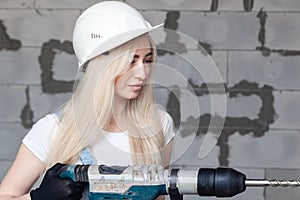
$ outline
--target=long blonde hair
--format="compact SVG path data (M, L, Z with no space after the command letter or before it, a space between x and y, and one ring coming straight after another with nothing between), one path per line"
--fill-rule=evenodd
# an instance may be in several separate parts
M156 50L152 41L148 34L144 34L110 51L108 55L101 55L91 60L88 65L85 74L78 85L71 98L66 104L62 110L62 114L59 121L55 139L51 145L46 165L50 166L57 162L68 164L74 163L79 157L82 150L89 145L102 134L105 127L111 119L113 110L115 80L118 75L127 70L140 43L144 40L149 40L152 47L152 52L154 60L156 59ZM161 127L162 125L159 114L159 112L154 109L153 85L150 83L144 86L137 98L129 100L126 109L126 113L129 125L128 130L132 153L133 163L146 164L162 164L162 159L160 151L163 147L165 143Z

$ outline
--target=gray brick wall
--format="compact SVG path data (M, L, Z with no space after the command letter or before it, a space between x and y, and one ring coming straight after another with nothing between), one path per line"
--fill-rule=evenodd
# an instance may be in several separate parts
M181 157L175 161L173 165L213 166L228 166L236 168L251 178L281 178L300 179L299 145L300 141L299 127L300 109L299 102L300 76L300 0L294 0L172 0L124 0L139 10L153 24L165 23L165 27L178 32L164 32L152 33L159 48L171 48L181 53L177 55L166 53L159 53L158 63L161 67L156 72L156 81L161 84L155 88L157 102L163 106L172 116L178 128L178 138L197 136ZM74 22L83 9L93 4L99 0L58 1L48 0L1 0L0 5L0 114L0 182L13 161L22 139L33 123L62 104L70 97L77 74L76 60L72 48L71 39ZM227 113L220 116L225 122L222 132L220 137L211 132L211 140L217 143L206 157L197 159L211 117L216 117L212 109L220 110L224 109L222 102L212 106L211 99L224 96L221 90L222 86L226 88L227 102ZM265 188L249 188L243 193L231 199L253 200L264 200L299 199L300 191L294 188L289 189ZM193 121L200 120L200 127L197 131L190 125ZM204 47L215 63L215 67L207 55L200 47ZM211 66L219 70L219 78L213 73ZM196 102L200 105L199 111L194 107ZM184 199L198 199L195 195ZM181 110L175 96L179 97ZM172 46L168 42L168 38L172 38ZM164 71L166 66L173 72ZM195 70L195 65L199 69L200 73ZM53 71L53 75L49 76L49 71ZM209 94L206 83L210 87Z

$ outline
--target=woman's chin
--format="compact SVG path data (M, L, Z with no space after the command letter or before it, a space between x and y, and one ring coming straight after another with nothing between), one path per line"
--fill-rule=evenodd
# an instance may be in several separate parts
M133 92L130 96L129 98L130 100L135 99L139 96L140 92L138 90L137 92Z

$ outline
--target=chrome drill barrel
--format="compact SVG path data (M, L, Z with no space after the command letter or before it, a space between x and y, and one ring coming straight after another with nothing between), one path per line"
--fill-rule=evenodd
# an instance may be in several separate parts
M248 187L263 187L267 186L278 187L300 187L300 180L275 180L277 179L272 180L256 179L247 179L249 180L245 180L245 185Z

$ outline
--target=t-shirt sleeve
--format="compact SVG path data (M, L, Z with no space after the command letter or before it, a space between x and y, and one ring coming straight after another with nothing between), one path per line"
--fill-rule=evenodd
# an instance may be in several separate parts
M49 148L55 132L57 128L57 117L53 114L49 114L34 124L32 128L23 139L22 142L35 156L43 162L45 162L49 151Z
M166 145L174 138L175 134L174 130L173 121L172 117L166 112L164 112L163 115L164 116L163 121L163 131L165 139L165 145Z

